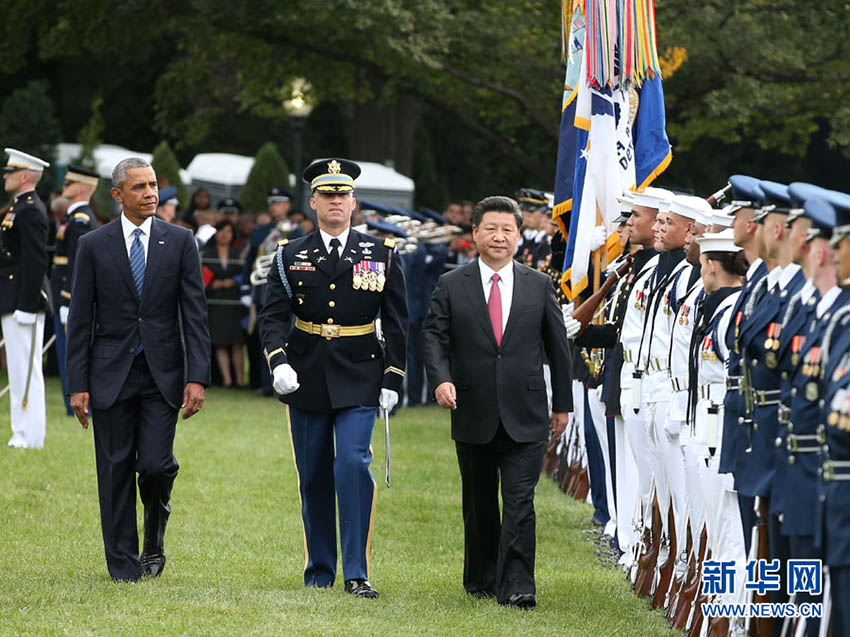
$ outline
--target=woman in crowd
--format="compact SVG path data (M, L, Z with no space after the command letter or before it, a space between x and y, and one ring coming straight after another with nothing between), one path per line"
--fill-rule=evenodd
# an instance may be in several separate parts
M235 231L233 223L227 219L216 224L216 232L212 239L206 244L202 252L202 262L207 293L210 335L224 387L243 387L243 339L242 318L245 309L240 303L240 284L237 278L244 268L239 249L233 246ZM235 386L233 381L235 375Z

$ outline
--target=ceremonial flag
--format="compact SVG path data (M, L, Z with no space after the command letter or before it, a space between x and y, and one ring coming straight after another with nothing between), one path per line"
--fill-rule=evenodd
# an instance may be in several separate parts
M576 2L567 24L568 36L566 43L566 69L565 76L555 182L553 218L558 225L563 236L567 238L569 233L570 219L569 213L573 208L573 185L576 168L576 159L578 151L583 148L586 142L579 144L577 138L578 130L575 126L575 118L579 83L581 79L581 68L584 50L585 36L585 25L581 2Z
M671 147L666 132L666 122L662 82L658 75L643 82L638 92L638 102L633 129L636 189L641 191L651 184L669 165L672 159Z

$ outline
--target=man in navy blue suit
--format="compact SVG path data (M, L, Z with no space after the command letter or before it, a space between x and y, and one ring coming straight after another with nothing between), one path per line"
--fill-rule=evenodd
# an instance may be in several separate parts
M158 202L157 178L149 162L129 157L114 167L112 197L123 206L120 218L79 239L67 327L67 388L74 412L84 429L88 426L88 410L92 409L101 522L108 569L113 580L136 581L141 575L157 577L166 565L163 543L172 486L179 468L172 450L178 411L182 407L184 420L200 410L210 378L210 347L205 296L198 253L192 232L154 218ZM140 559L136 514L135 473L144 510L144 548Z

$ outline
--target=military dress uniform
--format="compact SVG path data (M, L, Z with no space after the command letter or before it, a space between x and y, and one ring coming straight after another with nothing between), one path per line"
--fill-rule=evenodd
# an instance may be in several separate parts
M72 278L78 241L80 237L98 227L97 218L87 201L79 201L69 205L64 219L57 229L53 268L50 275L51 291L53 296L55 341L58 365L67 415L74 416L70 404L70 398L66 394L66 363L65 356L66 342L65 325L71 297ZM65 176L65 182L77 182L96 187L98 182L97 173L73 166L69 166Z
M299 487L304 528L306 559L304 578L306 586L328 587L334 584L337 561L334 494L338 496L343 574L347 583L368 578L377 487L369 471L372 432L382 388L400 393L404 375L408 313L401 263L393 239L379 239L348 228L347 242L329 253L318 230L297 239L281 241L268 276L265 300L259 319L265 355L271 371L287 363L297 372L299 388L279 398L286 403ZM354 184L350 173L360 174L353 162L322 160L311 165L303 173L315 190L338 184ZM380 314L385 346L376 337L374 320Z
M46 421L42 356L45 311L48 306L46 278L48 225L46 209L35 190L19 194L3 211L0 223L0 315L5 343L9 380L12 436L8 446L17 447L40 448L44 445ZM49 163L7 147L9 158L4 173L24 169L42 171ZM29 323L18 320L24 316Z

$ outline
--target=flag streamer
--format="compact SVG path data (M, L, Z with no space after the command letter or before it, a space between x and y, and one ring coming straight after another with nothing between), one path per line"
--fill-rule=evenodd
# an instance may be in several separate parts
M589 247L594 228L600 225L605 228L607 239L600 249L603 268L621 252L615 220L619 212L616 198L626 190L642 190L667 168L673 156L666 133L663 92L657 49L653 0L563 0L562 45L566 68L555 184L555 203L553 215L567 243L561 285L568 298L572 299L588 286L591 253Z

